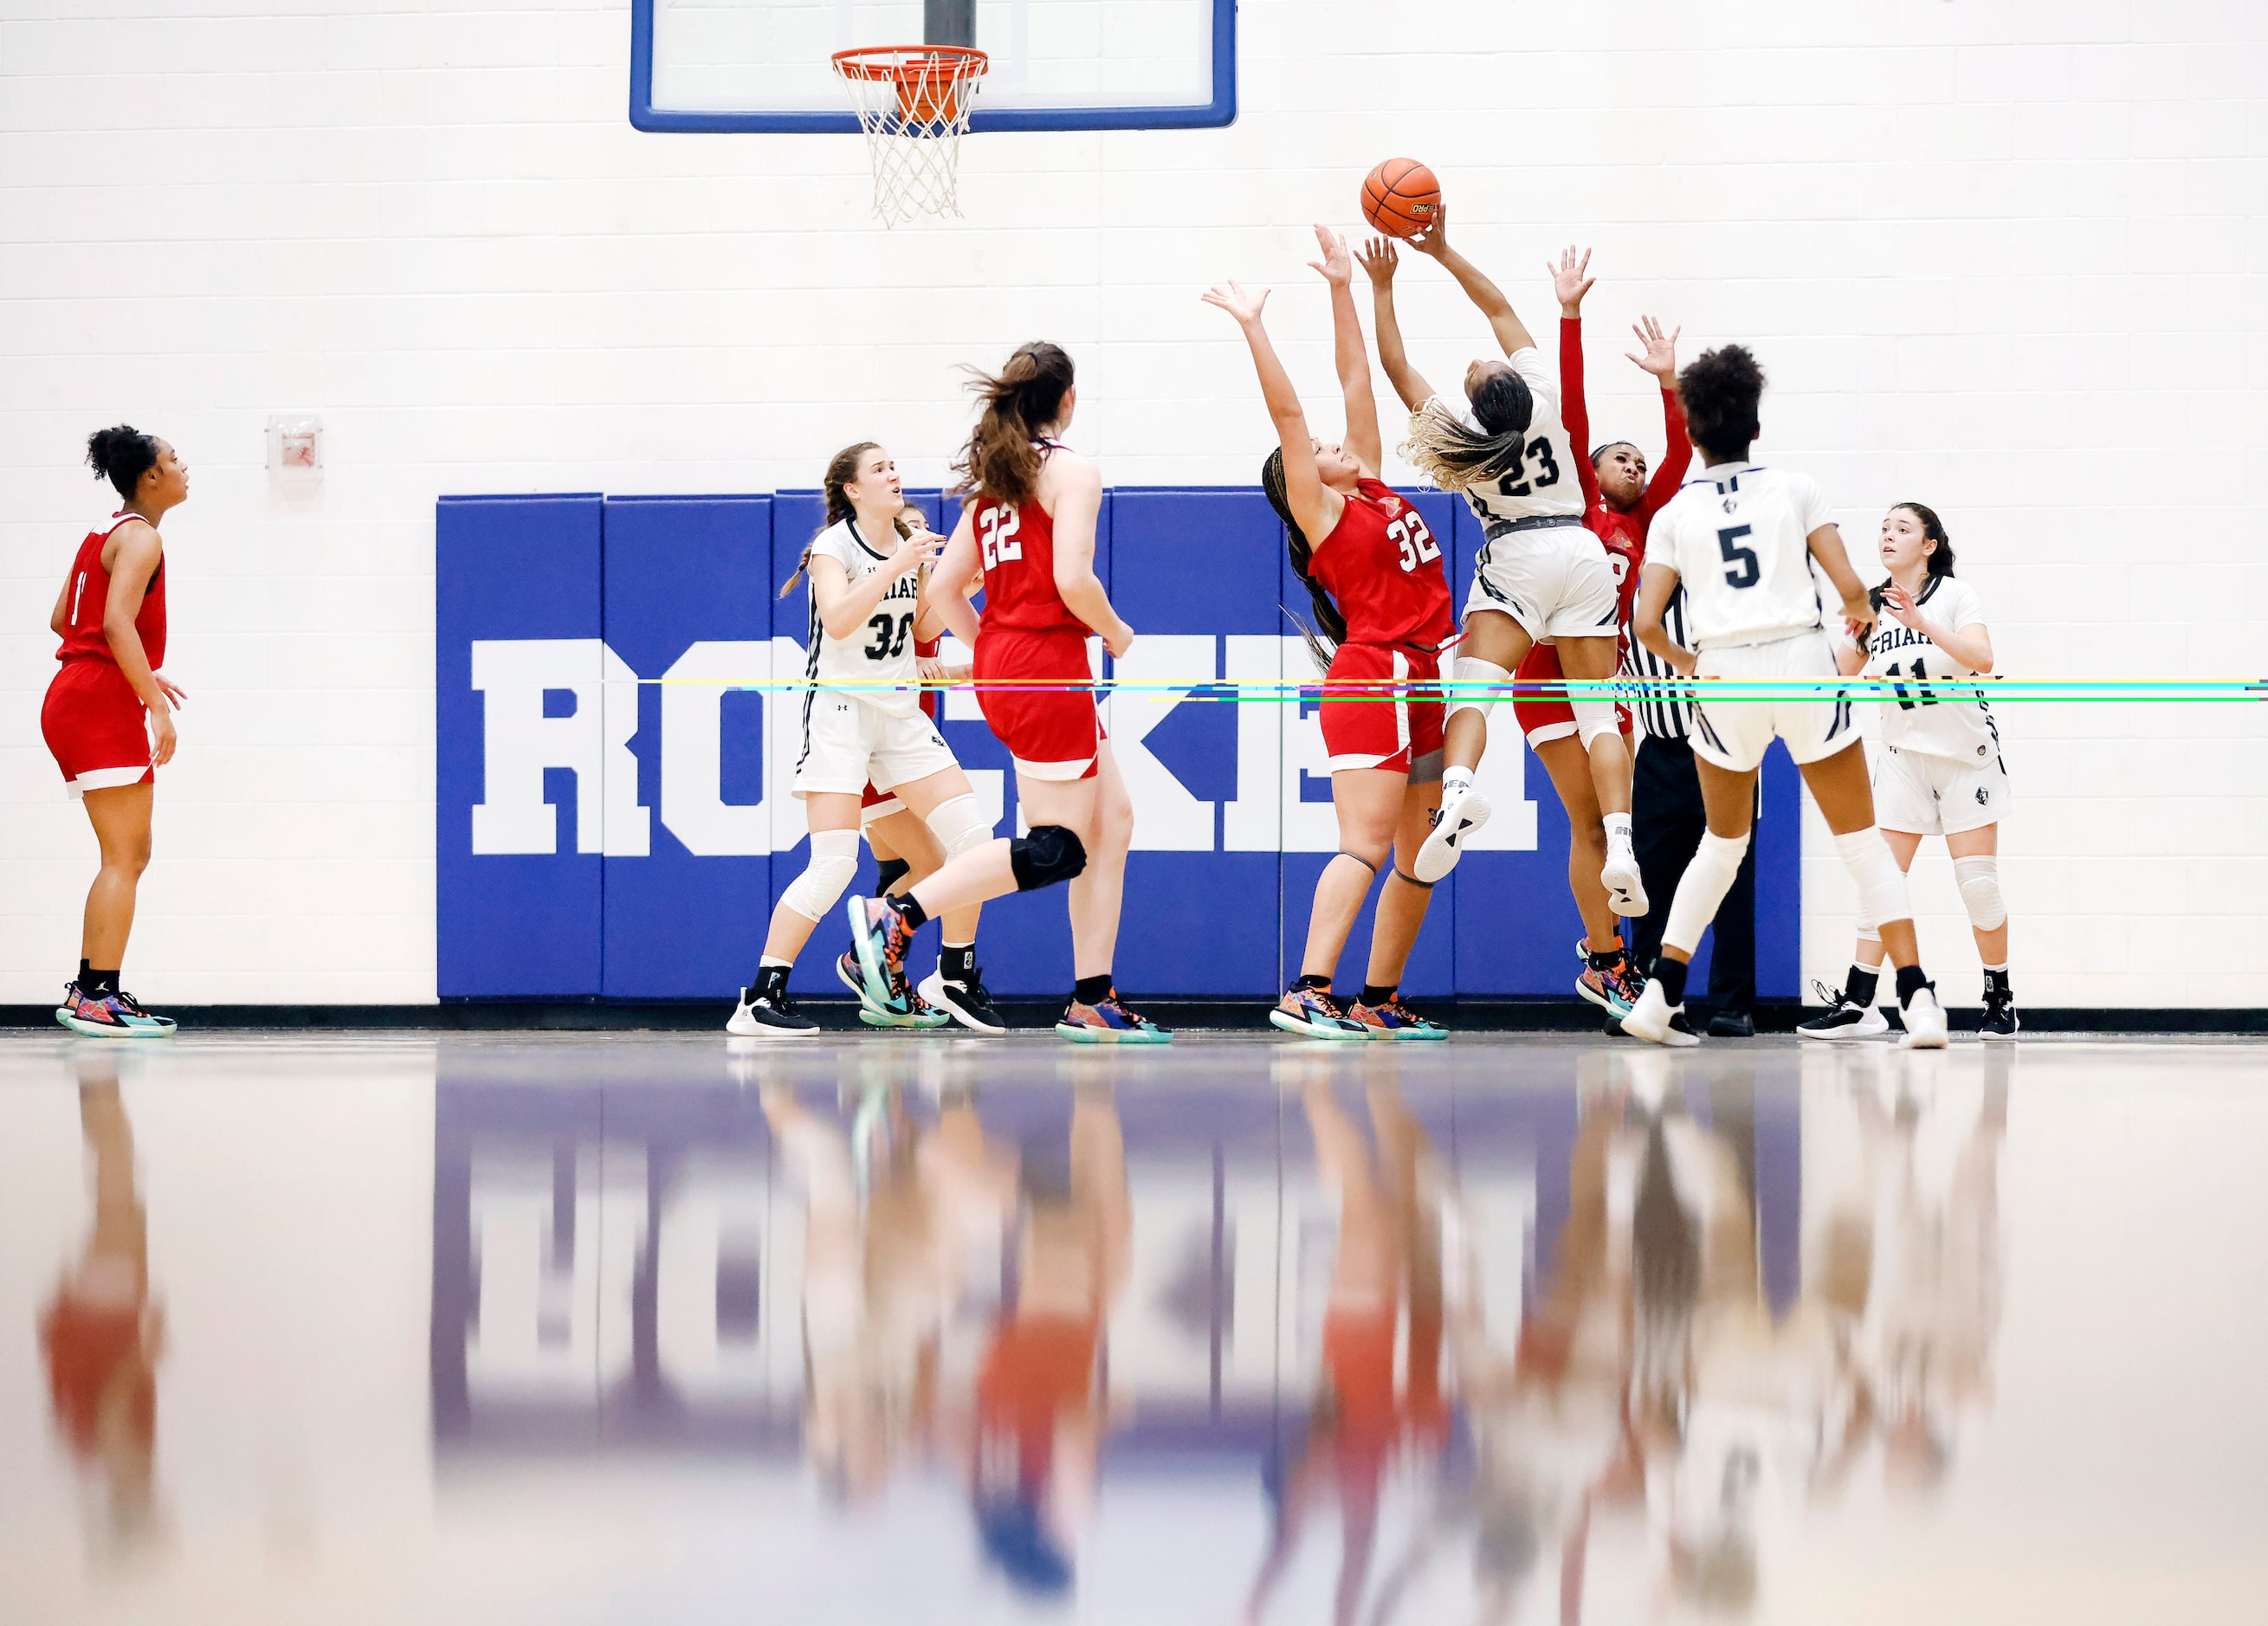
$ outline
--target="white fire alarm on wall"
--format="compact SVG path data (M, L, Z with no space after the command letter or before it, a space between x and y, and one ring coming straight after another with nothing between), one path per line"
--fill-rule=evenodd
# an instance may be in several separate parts
M324 428L320 416L308 414L276 414L267 420L267 448L266 465L273 480L297 482L320 479L324 462Z

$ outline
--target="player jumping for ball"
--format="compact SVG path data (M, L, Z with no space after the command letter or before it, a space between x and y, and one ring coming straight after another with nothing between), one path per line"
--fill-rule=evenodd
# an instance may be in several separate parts
M1300 977L1269 1015L1279 1029L1320 1038L1441 1039L1447 1030L1414 1014L1398 999L1398 986L1432 890L1408 872L1439 804L1443 712L1439 700L1414 698L1411 686L1438 683L1440 650L1454 633L1451 602L1438 544L1418 511L1377 478L1383 451L1365 348L1351 292L1352 263L1343 239L1317 225L1322 260L1312 263L1330 286L1337 369L1346 407L1346 438L1336 445L1313 438L1294 389L1262 323L1266 291L1249 296L1233 282L1203 297L1236 319L1251 349L1264 397L1282 444L1263 464L1263 488L1285 526L1292 567L1307 587L1318 624L1312 641L1329 659L1321 715L1342 846L1316 884ZM1330 994L1334 969L1379 868L1393 863L1379 901L1363 994L1350 1010Z
M1813 479L1750 461L1764 377L1751 353L1738 345L1709 351L1685 369L1679 383L1692 442L1705 465L1659 513L1652 532L1633 623L1638 638L1680 674L1727 680L1834 680L1837 674L1808 563L1816 559L1840 596L1845 615L1858 625L1872 624L1875 614ZM1697 1045L1682 1012L1689 960L1733 883L1751 836L1757 770L1774 736L1783 739L1811 790L1859 893L1861 918L1873 923L1894 965L1908 1044L1923 1048L1946 1045L1947 1019L1920 967L1904 874L1880 830L1850 701L1830 692L1788 692L1705 698L1695 709L1694 751L1708 828L1676 887L1651 977L1623 1030L1655 1044ZM1673 644L1664 628L1664 611L1682 583L1695 651Z
M1405 456L1445 489L1462 493L1486 534L1468 598L1445 733L1445 767L1440 817L1412 865L1416 880L1433 883L1453 870L1471 832L1485 822L1493 809L1474 785L1474 771L1487 748L1487 713L1535 644L1550 639L1567 678L1604 683L1616 676L1620 620L1616 581L1606 549L1583 523L1585 499L1573 447L1560 420L1557 388L1530 334L1496 285L1448 244L1445 206L1410 247L1441 262L1488 320L1506 359L1477 358L1466 369L1462 405L1440 396L1409 362L1395 312L1391 260L1372 272L1381 363L1412 417ZM1612 698L1594 692L1571 701L1577 733L1586 751L1607 845L1600 879L1616 915L1643 916L1648 908L1631 837L1631 761Z
M959 465L966 504L932 578L930 602L947 629L972 647L978 697L988 724L1012 754L1026 836L985 841L960 853L901 899L852 897L846 905L870 997L888 1004L909 998L903 963L915 933L928 920L1006 894L1068 881L1076 985L1057 1032L1078 1042L1160 1043L1171 1036L1119 1002L1111 976L1133 807L1100 721L1086 644L1091 631L1119 658L1132 646L1133 630L1116 612L1093 567L1102 482L1094 463L1059 444L1077 406L1072 362L1057 344L1039 341L1019 347L999 375L977 375L983 410ZM981 569L985 597L982 624L964 595Z

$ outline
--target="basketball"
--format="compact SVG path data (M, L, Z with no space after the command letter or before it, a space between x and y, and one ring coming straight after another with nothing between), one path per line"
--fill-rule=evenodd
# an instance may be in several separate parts
M1413 158L1394 157L1380 164L1367 175L1362 188L1361 208L1364 217L1375 229L1395 239L1408 239L1428 229L1433 224L1440 202L1440 186L1432 170Z

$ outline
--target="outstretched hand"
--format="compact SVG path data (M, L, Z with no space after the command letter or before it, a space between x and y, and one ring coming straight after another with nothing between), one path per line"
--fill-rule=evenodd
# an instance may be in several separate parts
M1447 229L1447 209L1445 202L1437 203L1432 221L1424 232L1413 235L1406 239L1413 250L1439 260L1448 251Z
M1398 265L1398 253L1392 240L1382 236L1375 236L1366 241L1357 256L1375 290L1391 287Z
M1334 288L1351 287L1352 270L1351 257L1344 239L1319 223L1314 227L1322 256L1322 260L1307 262Z
M1248 294L1234 280L1223 284L1216 285L1201 296L1203 302L1226 311L1242 326L1256 326L1260 320L1269 291L1263 289L1256 294Z
M1665 335L1657 319L1646 315L1632 327L1642 347L1642 353L1628 355L1629 358L1642 370L1656 377L1665 388L1674 387L1676 380L1675 344L1682 333L1682 326Z
M1579 317L1581 300L1596 282L1587 275L1591 250L1582 249L1579 261L1577 249L1572 246L1564 251L1556 268L1547 260L1547 271L1551 276L1563 316L1570 319Z

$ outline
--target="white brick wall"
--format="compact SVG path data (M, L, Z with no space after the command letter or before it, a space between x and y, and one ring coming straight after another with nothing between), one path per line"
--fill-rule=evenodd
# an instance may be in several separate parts
M1598 429L1654 444L1659 421L1614 342L1640 309L1684 323L1687 349L1734 336L1755 343L1773 373L1765 452L1817 474L1862 544L1889 501L1918 496L1947 514L2011 673L2256 675L2268 668L2260 520L2268 504L2268 8L2252 0L1738 0L1543 7L1521 0L1247 0L1240 123L1224 131L983 137L966 149L965 223L886 234L867 222L865 155L853 137L642 136L626 123L628 7L571 0L13 0L0 26L0 1003L44 998L70 960L93 844L37 738L54 585L103 496L76 463L86 431L123 417L173 438L195 468L196 498L169 524L176 676L192 692L131 958L136 990L163 1000L420 1000L432 997L431 534L437 494L511 489L719 490L810 483L828 451L871 433L935 482L965 422L953 365L1049 333L1082 362L1081 439L1117 482L1249 480L1265 435L1240 345L1196 291L1223 274L1283 287L1271 316L1305 383L1328 388L1327 313L1301 263L1311 218L1347 222L1359 173L1390 152L1419 154L1445 173L1459 239L1540 326L1552 316L1542 259L1570 239L1596 246L1591 369ZM2020 806L2003 839L2021 993L2040 1004L2257 1004L2268 1000L2266 713L2257 708L2021 707L2003 716ZM320 410L332 465L315 499L271 495L259 463L268 412ZM1403 307L1422 363L1449 371L1482 334L1454 293L1420 266ZM1917 870L1926 949L1956 1000L1973 998L1973 958L1941 857ZM1810 843L1806 968L1833 977L1847 953L1845 881Z

